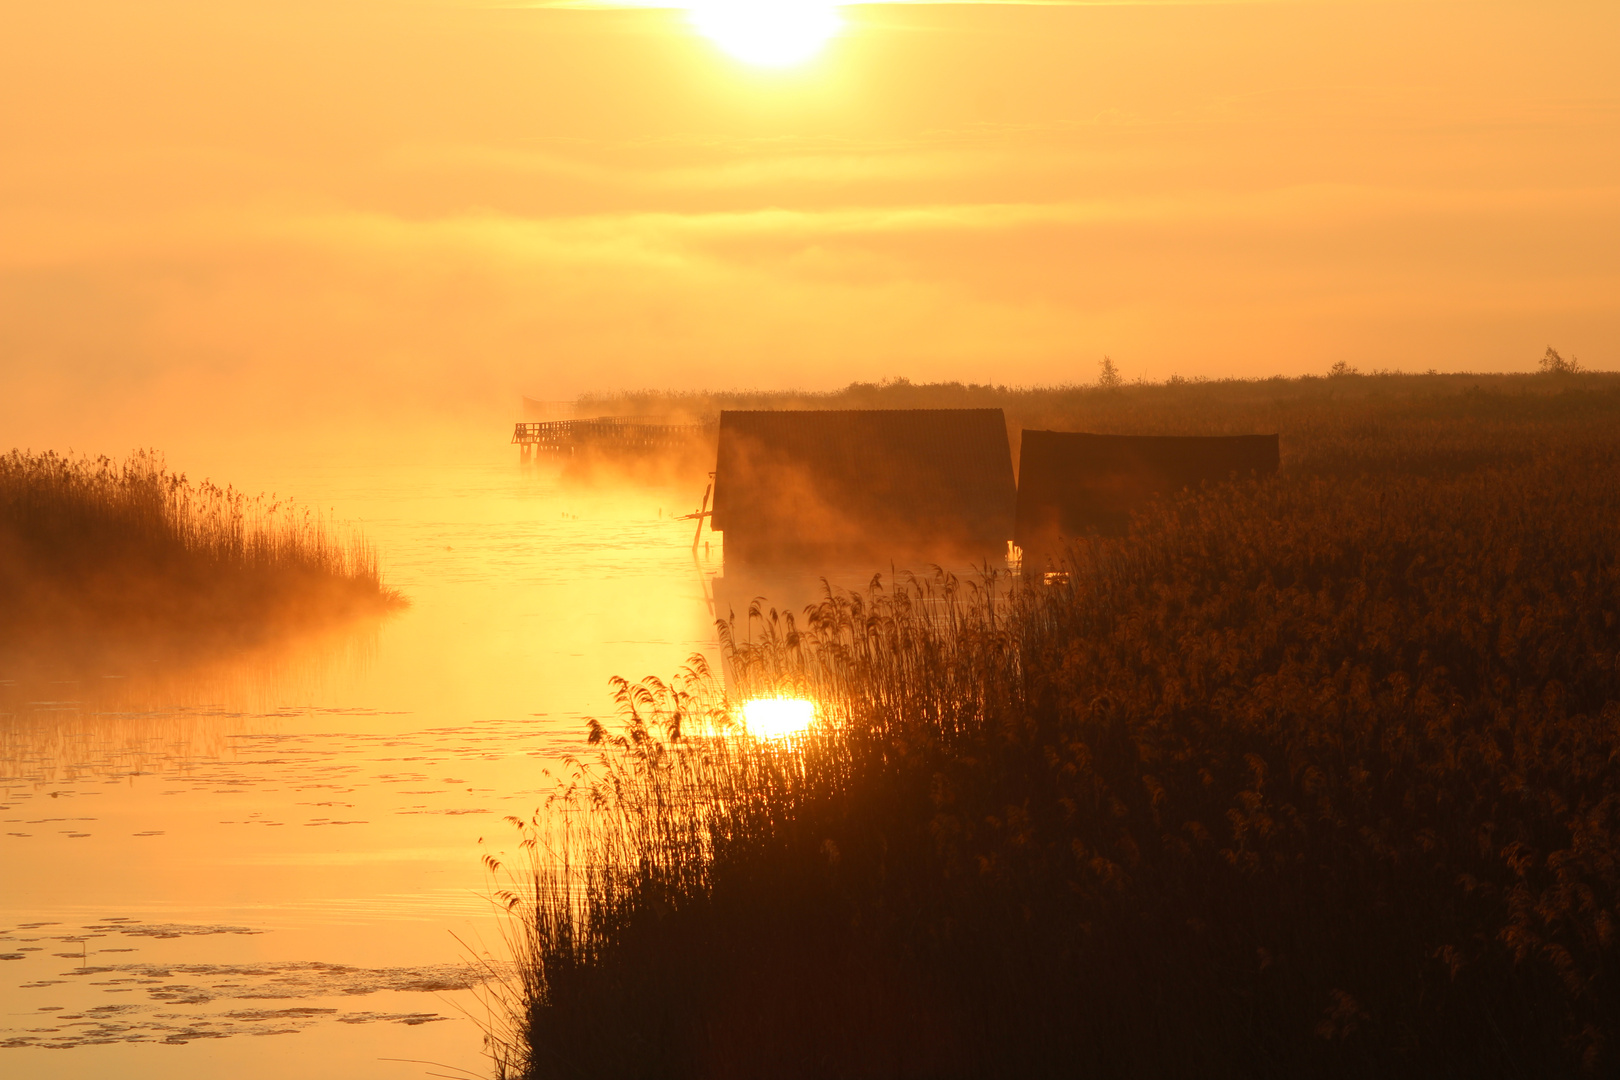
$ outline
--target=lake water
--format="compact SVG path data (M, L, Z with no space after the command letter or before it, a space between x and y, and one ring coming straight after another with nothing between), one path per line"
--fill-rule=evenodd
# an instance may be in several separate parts
M710 598L719 552L693 560L690 523L673 519L696 508L700 485L569 486L547 467L524 469L495 436L487 453L363 465L326 461L242 467L222 476L249 490L276 490L361 525L379 550L387 580L410 596L411 607L377 625L276 648L236 662L146 677L0 687L0 1073L8 1077L381 1078L489 1074L481 1043L480 956L500 957L501 922L491 908L481 855L514 846L507 814L528 815L551 789L544 768L583 748L584 717L610 717L609 676L671 675L693 651L718 659Z

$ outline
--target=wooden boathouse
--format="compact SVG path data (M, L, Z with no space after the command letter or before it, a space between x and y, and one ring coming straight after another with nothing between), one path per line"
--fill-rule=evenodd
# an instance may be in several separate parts
M725 411L720 414L711 526L723 534L727 558L752 562L850 557L1002 557L1012 533L1016 491L1004 415L1001 409Z
M1125 535L1132 512L1145 506L1153 497L1238 476L1275 474L1280 458L1278 435L1208 436L1135 436L1024 430L1021 439L1016 517L1015 542L1023 549L1025 565L1034 569L1060 558L1065 541L1083 535Z

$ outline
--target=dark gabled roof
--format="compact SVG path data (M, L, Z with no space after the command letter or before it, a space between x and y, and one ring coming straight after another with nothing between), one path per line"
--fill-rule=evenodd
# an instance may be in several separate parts
M1073 536L1089 532L1123 533L1131 513L1156 496L1205 483L1225 480L1234 475L1276 473L1279 462L1278 435L1214 436L1128 436L1046 431L1023 431L1021 444L1017 512L1018 543L1022 546L1053 534Z
M764 553L769 549L916 547L939 543L998 547L1011 537L1015 487L1004 417L1000 409L920 410L724 411L720 418L712 525L724 533L728 551Z

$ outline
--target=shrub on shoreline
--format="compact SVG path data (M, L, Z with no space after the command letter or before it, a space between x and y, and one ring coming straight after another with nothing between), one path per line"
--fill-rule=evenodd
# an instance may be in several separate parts
M0 648L11 654L89 658L115 652L255 641L283 628L396 605L401 598L381 582L374 551L358 537L344 536L312 513L169 473L155 455L143 452L122 462L13 451L0 457L0 607L9 613L0 630Z

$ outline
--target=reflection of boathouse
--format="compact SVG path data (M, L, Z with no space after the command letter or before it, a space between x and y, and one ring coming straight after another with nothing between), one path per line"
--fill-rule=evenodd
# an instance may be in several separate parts
M1024 550L1025 564L1034 567L1059 556L1064 539L1087 534L1125 534L1131 512L1144 506L1154 496L1238 476L1275 474L1279 463L1278 435L1217 436L1130 436L1027 430L1022 433L1016 523L1016 541Z
M1004 416L1000 409L927 410L725 411L720 415L712 526L723 533L727 556L750 561L867 554L882 558L921 554L974 557L1003 555L1012 533L1015 486Z

